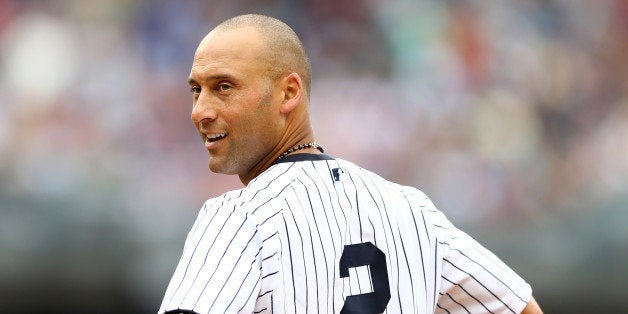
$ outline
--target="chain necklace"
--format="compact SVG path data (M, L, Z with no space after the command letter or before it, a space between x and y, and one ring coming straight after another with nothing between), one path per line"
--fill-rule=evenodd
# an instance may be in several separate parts
M318 149L321 153L325 153L323 147L314 142L311 142L311 143L296 145L281 154L273 163L274 164L278 163L280 160L284 158L291 153L300 150L308 148L314 148Z

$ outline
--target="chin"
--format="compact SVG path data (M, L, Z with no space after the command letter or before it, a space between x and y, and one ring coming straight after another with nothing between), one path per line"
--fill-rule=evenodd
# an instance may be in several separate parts
M217 173L229 175L233 175L238 174L237 168L235 165L231 164L225 160L215 157L210 157L209 163L208 167L212 172Z

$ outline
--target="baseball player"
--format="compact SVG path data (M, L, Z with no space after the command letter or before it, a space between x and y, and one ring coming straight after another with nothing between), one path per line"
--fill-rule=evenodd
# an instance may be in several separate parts
M182 256L166 291L159 313L541 313L540 308L532 297L530 286L494 255L450 223L425 195L417 189L392 183L347 161L328 156L315 141L309 119L310 65L300 40L289 26L274 18L258 15L244 15L227 20L215 28L201 41L194 57L189 82L193 96L192 119L209 154L209 168L215 172L238 175L245 187L206 201L187 237Z

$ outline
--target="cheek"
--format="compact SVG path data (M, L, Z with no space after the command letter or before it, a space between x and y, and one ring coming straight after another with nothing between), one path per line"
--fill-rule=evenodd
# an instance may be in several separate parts
M248 111L248 121L247 126L255 132L262 133L272 138L276 136L277 132L281 127L282 118L277 107L272 104L272 95L271 91L265 91L264 93L256 97L257 101L252 101Z
M241 110L231 113L233 130L239 134L238 138L233 140L238 141L237 145L241 144L247 146L249 151L254 148L258 152L261 148L265 152L269 151L277 144L281 137L283 132L283 124L285 123L277 108L272 103L272 93L269 91L264 93L250 96L247 101L242 100L238 103L247 105L239 107ZM247 150L246 146L240 148Z
M265 155L270 154L281 139L281 133L276 119L268 115L268 111L266 114L260 114L252 116L243 123L241 130L242 130L240 142L237 144L240 157L248 159L253 162L262 159ZM268 107L263 110L268 110Z
M280 134L279 130L279 126L276 119L267 113L268 108L264 108L259 114L249 116L248 119L241 121L242 123L241 127L246 138L244 141L253 141L256 143L251 143L257 146L261 145L268 146L266 145L276 144L277 138Z

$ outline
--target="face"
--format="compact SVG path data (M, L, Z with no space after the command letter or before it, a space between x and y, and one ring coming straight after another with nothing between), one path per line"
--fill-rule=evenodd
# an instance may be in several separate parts
M236 30L210 33L200 44L194 58L189 81L193 95L193 106L191 118L199 132L209 154L209 169L214 172L240 175L245 174L271 152L281 138L284 122L279 110L281 99L272 79L268 78L262 54L264 47L256 31L247 27Z

